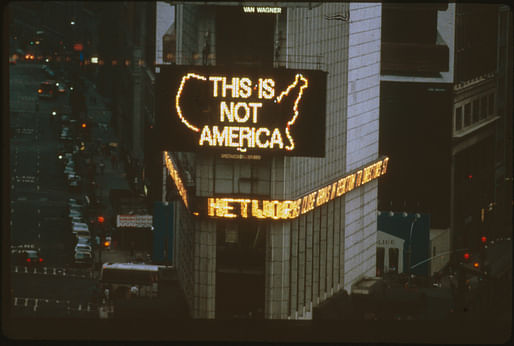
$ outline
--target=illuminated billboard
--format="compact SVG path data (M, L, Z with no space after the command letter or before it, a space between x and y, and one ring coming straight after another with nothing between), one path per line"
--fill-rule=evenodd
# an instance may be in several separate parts
M325 153L325 124L326 72L313 70L268 69L244 67L237 68L202 66L166 66L162 65L156 79L156 117L157 129L162 150L179 151L199 151L229 154L265 154L300 156L323 157Z
M205 199L203 210L200 214L206 216L214 218L239 219L274 220L283 220L294 219L323 205L336 198L386 174L389 158L385 157L377 161L344 176L318 189L293 200L266 200L249 197L210 197Z

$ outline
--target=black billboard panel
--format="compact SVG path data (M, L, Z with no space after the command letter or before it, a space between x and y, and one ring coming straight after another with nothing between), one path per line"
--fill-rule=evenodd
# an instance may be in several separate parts
M161 66L156 81L156 122L161 150L194 152L199 151L219 153L306 156L323 157L325 153L325 115L326 93L326 72L314 70L269 69L242 67L227 68L204 66Z

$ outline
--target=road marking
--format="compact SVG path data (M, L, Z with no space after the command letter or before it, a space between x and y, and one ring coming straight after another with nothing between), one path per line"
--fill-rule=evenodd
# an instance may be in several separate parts
M32 311L36 311L38 307L38 301L39 301L36 297L35 301L34 310Z
M19 272L18 271L18 266L15 266L15 273Z
M16 297L14 297L14 306L18 305L17 304L18 298Z
M89 303L88 302L87 309L88 313L91 309L91 307Z
M38 192L39 190L39 186L38 184L36 188L37 190Z
M28 273L28 267L24 267L25 269L25 273Z
M47 267L44 267L43 270L43 271L46 276L47 272Z
M82 310L82 306L83 305L79 304L78 309L78 311L81 311Z
M53 275L56 275L56 268L53 268Z
M28 299L30 298L25 298L25 303L24 304L26 308L28 305Z
M36 268L34 268L33 273L33 274L37 274L37 272Z

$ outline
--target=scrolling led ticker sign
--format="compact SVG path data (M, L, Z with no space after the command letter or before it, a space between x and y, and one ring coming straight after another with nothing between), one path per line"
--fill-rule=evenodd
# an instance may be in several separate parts
M300 70L253 68L229 68L198 66L161 66L156 79L156 90L157 128L161 150L180 151L199 151L234 154L265 154L321 157L325 156L325 124L326 72L314 70Z
M207 216L212 218L241 219L280 220L294 219L325 204L334 199L341 196L350 191L378 178L386 173L389 157L385 157L367 166L352 173L348 174L333 182L317 190L307 194L300 198L293 200L264 200L252 198L216 197L207 198Z

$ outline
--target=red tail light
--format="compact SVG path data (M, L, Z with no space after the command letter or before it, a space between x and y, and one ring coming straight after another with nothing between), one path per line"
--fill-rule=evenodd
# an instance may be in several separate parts
M43 259L41 258L39 258L39 262L43 262Z
M26 259L27 262L31 262L31 259L29 258Z

